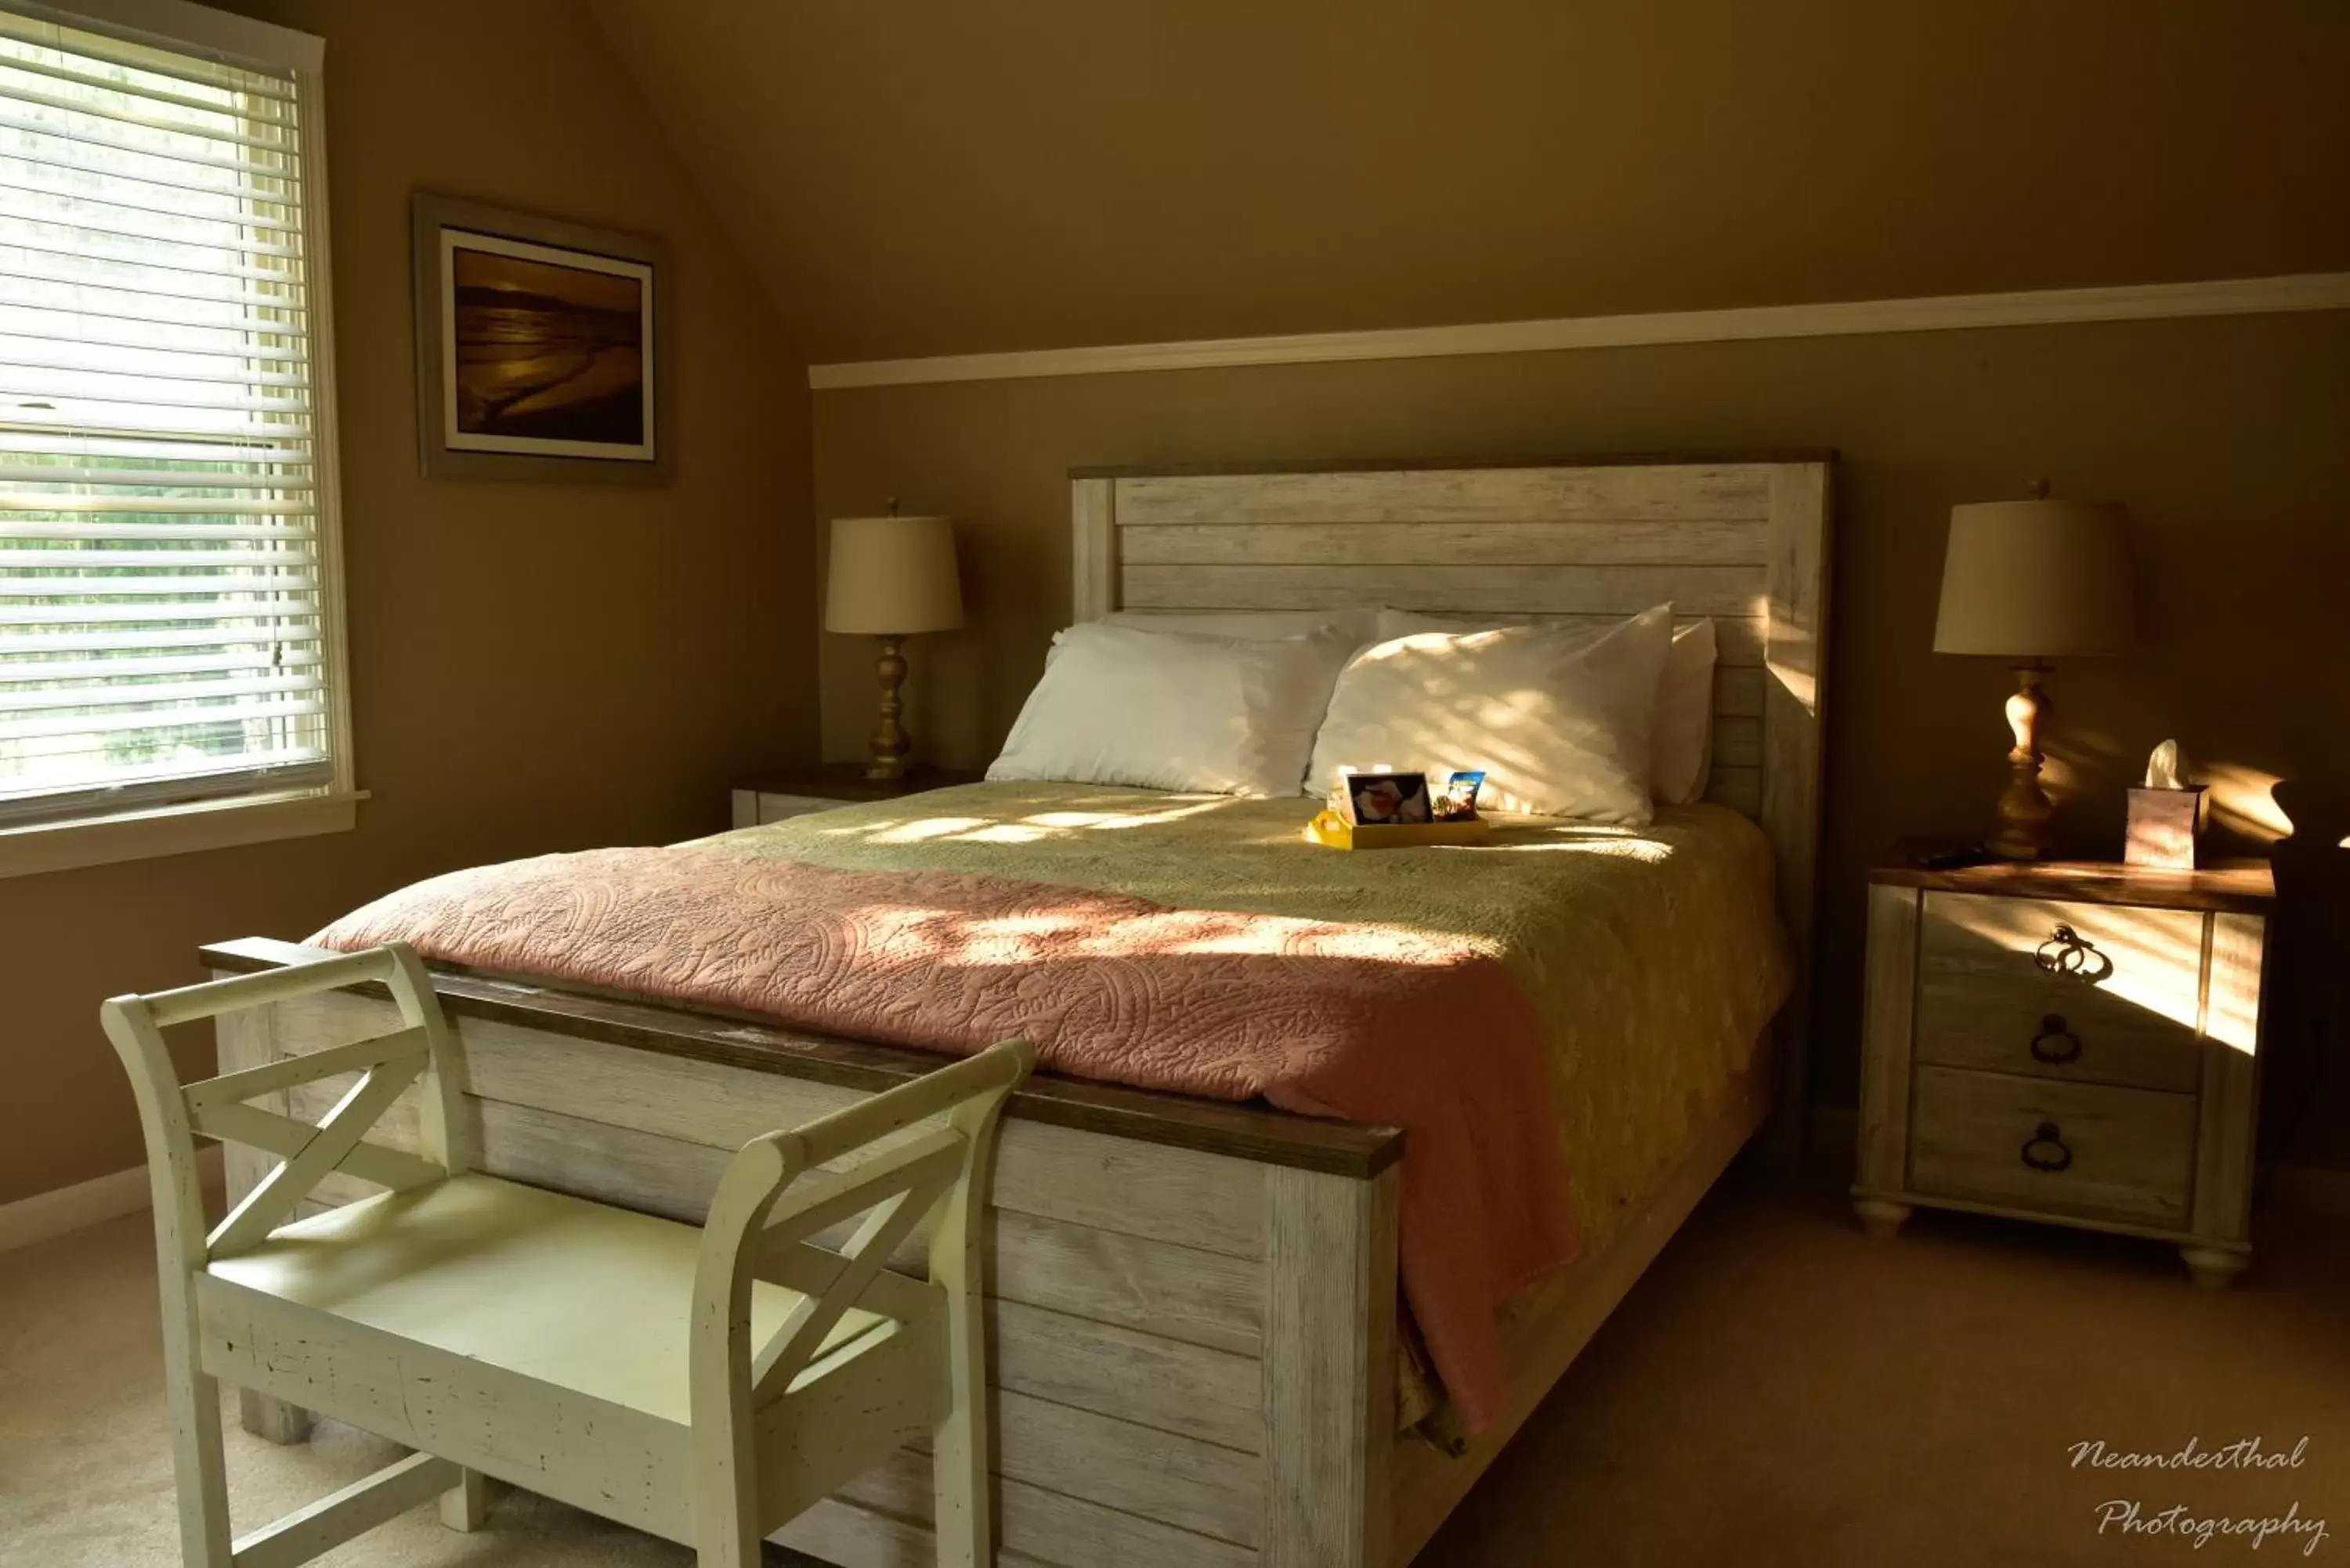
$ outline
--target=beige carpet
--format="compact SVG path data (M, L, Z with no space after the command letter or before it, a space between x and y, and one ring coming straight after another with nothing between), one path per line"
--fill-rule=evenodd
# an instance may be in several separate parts
M2350 1223L2281 1211L2263 1217L2262 1252L2246 1284L2225 1295L2196 1292L2163 1249L2013 1225L1923 1215L1899 1241L1871 1244L1853 1231L1832 1190L1732 1180L1702 1209L1423 1557L1423 1563L1511 1568L1530 1564L1721 1564L2220 1563L2244 1557L2248 1541L2097 1533L2099 1504L2136 1498L2145 1518L2181 1502L2197 1517L2284 1514L2326 1519L2327 1536L2305 1560L2309 1534L2270 1539L2252 1563L2350 1560ZM161 1568L178 1560L162 1418L150 1233L141 1219L0 1257L0 1563L20 1568ZM458 1537L423 1508L320 1561L350 1565L679 1565L683 1552L524 1494L496 1490L489 1530ZM230 1462L240 1529L260 1521L386 1461L390 1447L330 1425L308 1446L278 1450L230 1424ZM2272 1451L2309 1439L2301 1466L2269 1471L2095 1472L2070 1468L2070 1445L2101 1438L2113 1449L2172 1452L2191 1437L2207 1449L2254 1435Z

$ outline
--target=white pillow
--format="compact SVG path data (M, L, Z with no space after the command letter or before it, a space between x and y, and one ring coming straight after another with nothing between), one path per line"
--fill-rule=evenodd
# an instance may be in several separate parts
M1659 689L1657 717L1651 738L1650 784L1658 799L1671 804L1690 804L1704 797L1710 773L1717 643L1713 620L1706 618L1675 629Z
M1326 628L1336 628L1351 637L1350 647L1360 647L1387 636L1378 630L1378 611L1369 607L1317 610L1285 610L1177 612L1116 610L1100 618L1102 623L1129 626L1148 630L1213 635L1251 641L1270 640L1311 634Z
M1002 752L987 771L989 780L1049 780L1249 795L1295 795L1336 674L1356 645L1335 630L1268 641L1147 630L1093 621L1063 630Z
M1652 818L1648 764L1659 679L1672 639L1670 607L1658 607L1595 639L1581 628L1512 628L1464 634L1426 633L1376 643L1349 659L1337 682L1314 749L1309 793L1321 793L1342 767L1442 774L1454 768L1482 768L1487 775L1482 799L1496 808L1645 826Z
M1651 742L1649 784L1658 801L1686 805L1702 798L1709 781L1713 707L1713 677L1718 650L1714 628L1710 618L1676 628L1661 680ZM1459 633L1498 628L1513 623L1564 631L1576 629L1595 639L1607 630L1526 617L1511 623L1493 617L1437 616L1384 607L1378 618L1378 637L1382 640L1426 632Z

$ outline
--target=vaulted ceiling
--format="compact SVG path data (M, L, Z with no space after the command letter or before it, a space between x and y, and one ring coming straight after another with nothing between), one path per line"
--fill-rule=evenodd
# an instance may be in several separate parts
M2349 7L2326 0L2233 5L2193 0L589 0L606 32L767 284L802 348L814 361L2350 268Z

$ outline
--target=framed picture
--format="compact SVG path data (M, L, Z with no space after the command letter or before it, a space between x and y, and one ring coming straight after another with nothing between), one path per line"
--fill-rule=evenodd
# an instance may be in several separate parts
M1422 773L1355 773L1343 775L1346 820L1357 826L1403 825L1427 824L1432 820L1432 807L1426 778Z
M1440 822L1477 820L1476 804L1486 776L1485 770L1456 770L1450 774L1445 784L1436 792L1433 803L1434 820Z
M660 483L668 477L670 460L661 428L665 255L656 241L419 193L411 203L418 333L419 441L421 468L428 476Z

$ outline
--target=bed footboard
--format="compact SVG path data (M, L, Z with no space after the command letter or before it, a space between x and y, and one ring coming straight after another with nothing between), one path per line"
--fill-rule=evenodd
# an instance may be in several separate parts
M1094 1085L1035 1080L1006 1112L988 1232L999 1525L1005 1552L1064 1568L1114 1563L1142 1568L1387 1568L1390 1548L1397 1282L1396 1214L1400 1133ZM434 977L465 1056L464 1127L484 1171L698 1223L730 1154L750 1137L860 1099L937 1059L747 1023L440 973ZM931 1563L930 1460L910 1449L801 1517L776 1539L850 1568ZM219 1039L224 1071L323 1049L379 1031L390 1001L357 991L297 999L226 1023ZM239 942L204 950L215 973L243 972L326 955L284 943ZM300 1437L300 1413L249 1397L245 1424L280 1441ZM379 1122L373 1138L396 1148L415 1137L414 1106L401 1102ZM288 1114L316 1113L341 1086L328 1079L289 1092ZM320 1186L314 1207L346 1201L373 1189L339 1176ZM263 1172L231 1150L228 1179L237 1193ZM920 1272L918 1249L897 1265Z
M1397 1171L1393 1167L1368 1179L1276 1167L1267 1172L1263 1373L1266 1493L1260 1551L1263 1563L1291 1568L1330 1563L1380 1568L1388 1562L1391 1512L1388 1463L1396 1447Z

